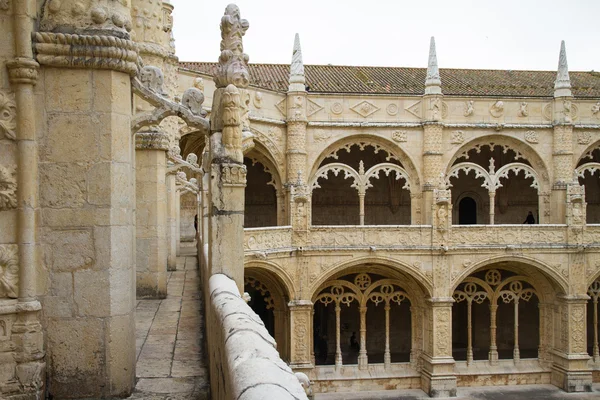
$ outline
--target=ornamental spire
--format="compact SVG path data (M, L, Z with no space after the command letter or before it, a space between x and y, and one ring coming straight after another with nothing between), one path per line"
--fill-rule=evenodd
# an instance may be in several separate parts
M302 59L302 53L300 43L299 35L300 34L296 33L294 43L292 61L290 67L289 87L288 91L292 92L297 91L305 91L305 82L304 65Z
M235 4L230 4L226 7L224 15L221 20L221 35L222 39L220 44L221 52L219 59L215 76L215 81L217 88L223 88L231 84L239 88L247 88L249 83L248 62L249 58L247 54L243 53L243 43L242 39L250 25L247 20L241 19L240 10Z
M438 66L435 44L435 39L432 35L430 42L430 47L428 63L427 74L425 85L425 95L434 94L442 94L441 87L441 81Z
M568 70L568 66L565 45L564 39L561 43L561 47L560 50L558 70L554 88L554 97L570 97L572 96L570 79Z

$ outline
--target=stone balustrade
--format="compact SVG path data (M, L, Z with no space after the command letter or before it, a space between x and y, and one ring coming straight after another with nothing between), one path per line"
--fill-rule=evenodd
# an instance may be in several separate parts
M211 381L212 398L219 400L254 400L269 398L283 400L304 400L308 399L299 379L279 356L275 340L271 337L260 318L245 302L240 295L235 281L222 274L215 274L208 280L209 293L207 333L211 339L209 348L211 367L211 375L219 377Z
M492 248L516 246L520 248L543 248L564 247L568 245L595 247L600 243L600 225L588 225L575 235L567 225L556 224L524 225L453 225L444 237L444 244L450 248L460 249L473 248ZM421 249L430 248L434 242L434 235L438 233L429 225L383 226L318 226L310 228L307 245L303 250L326 250L350 248L362 248L374 250L383 249ZM281 227L255 228L245 228L245 253L251 254L273 253L292 250L292 228L288 226Z

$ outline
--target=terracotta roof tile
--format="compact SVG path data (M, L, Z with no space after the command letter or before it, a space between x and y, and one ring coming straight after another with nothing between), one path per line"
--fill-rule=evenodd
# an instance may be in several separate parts
M411 95L420 95L424 93L426 68L374 67L318 65L305 65L306 80L311 92L328 93L353 93ZM478 70L460 69L440 69L443 93L447 95L468 96L505 96L552 97L556 75L555 71ZM249 68L252 85L279 92L286 92L288 87L289 64L250 64ZM600 72L569 72L574 96L582 98L600 98ZM180 67L213 76L216 63L196 62L181 62Z

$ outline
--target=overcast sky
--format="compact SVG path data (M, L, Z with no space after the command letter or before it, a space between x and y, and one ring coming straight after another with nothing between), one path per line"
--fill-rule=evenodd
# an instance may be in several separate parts
M290 63L295 32L299 32L305 64L426 67L430 35L436 37L439 67L492 69L553 70L557 69L560 40L565 40L570 70L588 71L593 70L600 71L600 0L414 0L410 2L399 0L236 0L243 18L249 21L250 27L244 38L245 51L250 57L250 63ZM229 1L215 0L170 0L174 4L175 34L177 53L181 61L217 61L220 41L219 22Z

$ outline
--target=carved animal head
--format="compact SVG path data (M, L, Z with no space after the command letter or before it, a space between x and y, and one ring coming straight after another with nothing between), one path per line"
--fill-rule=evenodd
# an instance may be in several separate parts
M140 80L145 87L159 94L163 95L165 94L163 88L164 81L164 77L162 71L158 67L152 66L146 66L141 69L140 75Z
M184 93L182 97L182 104L188 108L189 108L192 113L196 115L202 115L202 105L205 99L203 92L194 87L192 88L188 88Z

